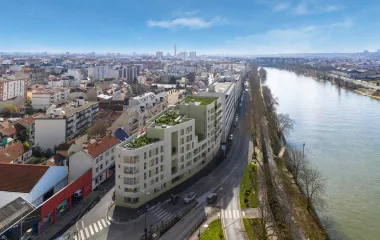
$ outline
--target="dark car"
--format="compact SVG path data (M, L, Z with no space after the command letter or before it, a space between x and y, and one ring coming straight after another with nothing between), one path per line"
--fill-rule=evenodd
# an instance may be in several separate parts
M172 195L169 200L169 203L173 204L177 204L178 203L179 197L176 195Z
M216 193L212 193L208 195L206 201L208 204L213 204L216 202L218 195Z

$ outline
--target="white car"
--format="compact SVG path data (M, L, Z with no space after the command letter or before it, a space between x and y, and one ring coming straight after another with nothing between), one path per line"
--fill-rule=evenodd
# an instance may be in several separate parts
M184 196L184 201L186 204L190 203L195 200L196 196L196 193L192 192L189 193Z

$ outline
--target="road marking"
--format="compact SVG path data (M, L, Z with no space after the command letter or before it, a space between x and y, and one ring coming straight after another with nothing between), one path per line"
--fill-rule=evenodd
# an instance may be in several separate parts
M78 238L75 234L74 239L74 240L78 240Z
M80 230L80 233L81 239L85 239L85 237L83 231L84 230Z
M157 214L154 214L156 217L161 218L161 216L165 215L167 213L162 209L161 209L157 212L155 213Z
M108 225L111 225L110 221L107 219L105 219L105 220Z
M235 210L231 210L232 212L232 217L235 218L237 217L236 214Z
M171 216L171 214L170 213L166 213L166 215L164 215L161 219L165 221L169 219Z
M93 224L95 232L98 232L98 227L96 222L94 223Z
M91 235L94 235L94 233L93 229L91 225L89 225L89 227Z
M100 221L97 222L99 227L100 231L104 228L103 227Z
M107 227L106 221L103 219L101 219L102 223L103 223L104 227Z
M228 218L232 218L232 214L231 211L228 211Z
M83 229L85 230L86 236L88 239L90 236L89 232L87 228Z
M82 228L84 228L84 224L82 220L81 222L82 226Z

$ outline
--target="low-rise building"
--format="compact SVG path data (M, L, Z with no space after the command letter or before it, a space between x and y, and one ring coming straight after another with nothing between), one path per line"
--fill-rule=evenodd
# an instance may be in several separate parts
M44 149L54 149L54 147L71 140L78 136L83 134L85 129L86 129L92 125L96 114L99 109L99 104L96 102L88 102L83 99L77 99L77 100L64 106L58 108L48 109L46 114L38 116L35 120L35 137L34 144L39 146Z
M121 143L117 146L115 170L116 184L116 205L133 208L138 208L138 207L188 179L206 166L216 155L219 151L222 131L222 105L220 98L212 97L192 97L187 99L179 105L170 107L148 121L146 132L141 135L136 134Z
M3 163L23 163L32 157L32 150L30 149L20 142L17 142L1 150L0 151L0 162Z
M89 145L84 147L84 149L74 154L69 157L69 179L76 179L82 175L90 169L92 169L92 175L93 181L92 185L93 189L94 189L111 176L113 176L113 172L109 169L114 166L115 162L115 149L119 141L116 137L108 135L100 139L97 139L95 143Z
M50 106L53 104L59 104L67 100L70 93L70 89L60 88L55 88L53 89L34 90L32 93L32 107L36 110L46 110Z

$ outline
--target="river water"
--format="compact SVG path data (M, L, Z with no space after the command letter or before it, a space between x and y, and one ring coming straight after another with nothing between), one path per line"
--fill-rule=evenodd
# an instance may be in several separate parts
M380 240L380 101L337 87L329 82L319 81L287 71L270 68L267 68L267 83L270 87L274 96L279 98L278 112L288 113L296 122L291 136L288 140L289 144L302 150L302 143L305 143L305 153L312 164L319 168L327 180L326 197L326 205L321 211L324 223L328 224L329 234L332 239L367 240Z

